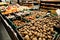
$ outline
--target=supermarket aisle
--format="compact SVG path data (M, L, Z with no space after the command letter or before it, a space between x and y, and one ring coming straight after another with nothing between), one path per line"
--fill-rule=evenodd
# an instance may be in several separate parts
M11 40L6 30L0 20L0 40Z

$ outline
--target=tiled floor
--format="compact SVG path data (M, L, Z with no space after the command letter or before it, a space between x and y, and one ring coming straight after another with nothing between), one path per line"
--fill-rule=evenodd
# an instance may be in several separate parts
M0 20L0 40L11 40L6 30Z

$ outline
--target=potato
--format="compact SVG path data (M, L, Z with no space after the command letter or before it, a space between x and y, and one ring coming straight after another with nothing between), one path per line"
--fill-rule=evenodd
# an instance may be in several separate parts
M33 39L34 37L34 35L33 35L29 38Z
M52 38L53 37L48 35L48 38Z
M42 40L47 40L44 38L42 38Z
M31 40L27 34L24 38L26 40Z
M30 28L30 29L35 30L35 26L31 27Z
M31 40L37 40L37 38L35 37Z
M26 31L22 32L27 35L29 33Z
M38 32L34 32L34 35L37 35Z
M37 33L37 37L40 37L40 33Z
M40 40L42 40L42 38L37 39Z
M31 31L28 35L31 36L32 36L32 35Z

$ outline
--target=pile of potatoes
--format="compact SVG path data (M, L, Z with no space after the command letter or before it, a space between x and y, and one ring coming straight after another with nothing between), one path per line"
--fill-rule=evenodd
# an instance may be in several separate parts
M21 34L24 39L25 40L53 40L54 36L52 35L54 35L56 31L55 32L54 28L58 23L59 25L59 21L58 19L57 21L58 17L54 17L50 18L52 17L49 17L40 19L31 20L33 21L27 24L22 28L18 30L20 34Z
M31 15L23 17L29 20L33 20L37 18L35 17L42 17L46 16L46 13L48 12L42 11L44 12L40 11L34 11L30 12Z
M45 11L44 13L39 11L33 11L30 13L31 15L23 17L29 20L35 20L36 18L36 16L41 16L41 14L42 14L46 15ZM17 26L19 27L20 26L25 24L26 23L20 20L14 20L13 23Z
M20 20L14 20L13 22L17 27L21 26L25 24L25 22Z

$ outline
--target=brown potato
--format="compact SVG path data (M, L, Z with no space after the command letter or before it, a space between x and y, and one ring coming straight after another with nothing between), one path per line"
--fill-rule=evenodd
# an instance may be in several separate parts
M40 40L42 40L42 38L37 39Z
M27 34L24 38L26 40L31 40Z
M37 40L37 38L35 37L31 40Z

